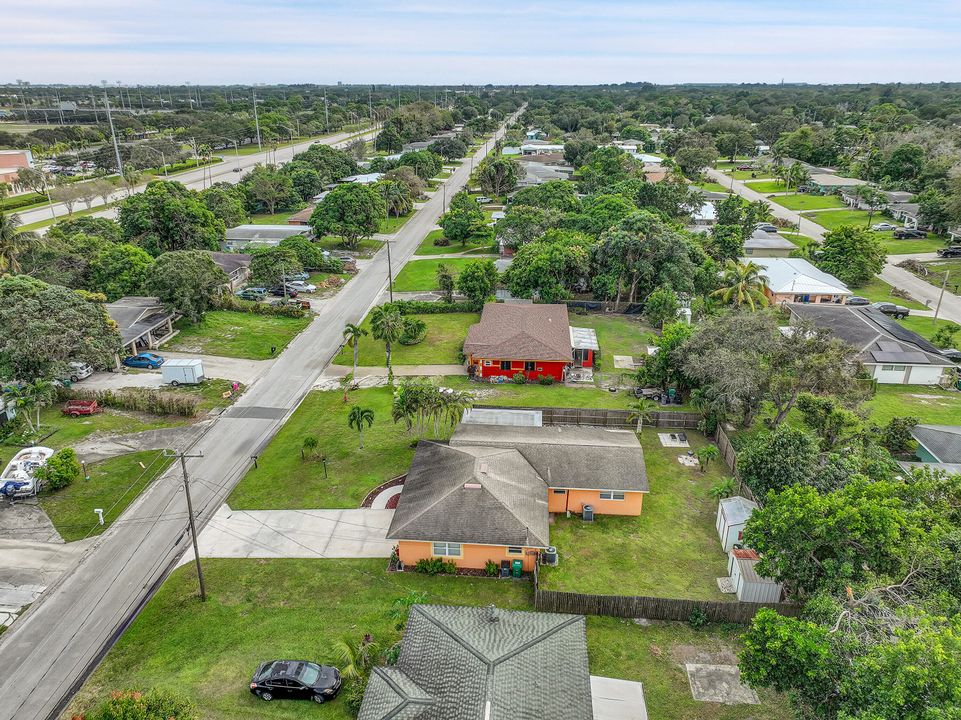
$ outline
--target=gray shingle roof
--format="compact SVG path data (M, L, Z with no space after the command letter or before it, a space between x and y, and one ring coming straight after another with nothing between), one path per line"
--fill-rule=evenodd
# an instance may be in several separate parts
M629 431L594 427L561 426L527 427L460 424L449 441L452 447L483 446L516 449L546 482L549 487L620 490L648 492L649 488L642 449L635 433Z
M830 304L789 304L789 309L794 317L812 322L816 326L828 329L837 337L860 350L860 361L866 364L893 363L924 365L952 366L952 362L942 355L937 348L921 336L905 328L873 308L862 306L846 306Z
M358 720L392 720L396 718L426 720L589 720L593 718L584 617L573 615L497 610L487 608L414 605L411 610L396 668L376 670L366 690Z
M482 358L497 359L556 361L572 362L572 351L567 306L559 304L530 304L526 305L489 303L484 306L480 322L470 326L464 346L464 353Z
M175 314L166 311L161 300L157 297L143 296L126 296L105 305L108 314L117 325L124 345L128 344L136 340L148 332L174 318Z
M943 425L917 425L912 430L912 436L940 462L950 464L961 463L961 426Z
M513 449L482 447L456 448L437 443L422 441L418 446L387 535L391 539L453 542L532 547L548 547L549 519L547 509L547 486L521 454Z

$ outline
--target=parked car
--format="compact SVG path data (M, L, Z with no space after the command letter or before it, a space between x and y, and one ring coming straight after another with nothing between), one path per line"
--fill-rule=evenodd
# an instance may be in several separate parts
M251 693L266 701L277 699L307 699L319 703L323 703L336 697L342 685L341 675L336 668L305 661L278 660L263 663L257 668L249 685Z
M481 204L485 204L493 202L491 198L489 197L483 196L479 196L475 198L476 201Z
M235 293L236 297L241 299L255 301L262 300L267 294L267 289L265 288L255 287L257 288L246 288Z
M269 294L276 297L283 297L286 295L287 297L296 298L297 296L297 291L283 286L274 286L269 289Z
M96 414L103 411L96 400L69 400L62 409L62 413L69 416L76 417Z
M138 368L157 369L165 362L164 358L153 353L147 352L143 352L136 355L125 358L122 362L123 365L133 368Z
M910 312L908 308L891 303L885 302L876 302L871 304L871 306L886 315L890 315L896 319L900 319L908 316Z
M309 273L301 271L299 272L293 272L285 274L285 278L288 282L291 281L306 281L309 277Z
M72 383L76 383L91 376L94 371L90 365L84 362L75 362L77 361L68 363L68 370L64 379L64 380L68 380Z
M287 283L287 287L297 292L313 293L317 289L316 285L307 282L303 280L298 280Z
M765 232L777 232L778 228L774 225L770 223L759 223L755 225L755 229Z
M928 237L928 233L920 230L907 228L899 228L894 231L893 236L896 239L920 239Z
M871 301L865 297L857 296L852 296L847 299L845 304L855 306L863 306L870 305Z
M801 185L796 188L797 193L810 193L812 189L810 186L805 185Z
M939 249L937 251L937 255L940 257L950 258L953 257L961 257L961 245L953 245L948 247Z
M899 230L898 226L892 224L887 222L881 222L875 224L871 226L871 231L886 232L886 231Z
M753 170L755 169L753 165L747 164L741 164L743 165L739 165L735 168L739 171L748 171Z

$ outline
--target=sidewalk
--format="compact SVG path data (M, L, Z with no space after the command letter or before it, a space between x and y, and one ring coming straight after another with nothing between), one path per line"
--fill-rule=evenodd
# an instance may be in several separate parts
M417 376L432 376L467 375L466 366L459 364L439 364L435 365L393 365L394 377ZM368 377L387 377L386 366L358 366L356 379ZM323 376L337 378L344 377L353 370L352 366L346 366L330 364L325 371Z

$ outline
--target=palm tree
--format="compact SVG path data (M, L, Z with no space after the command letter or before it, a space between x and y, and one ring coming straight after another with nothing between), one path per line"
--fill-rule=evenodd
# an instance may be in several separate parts
M41 409L49 404L52 399L54 386L50 381L42 379L38 379L33 383L28 385L27 390L34 399L34 407L36 411L36 430L39 432L41 425L40 415Z
M737 307L746 306L752 311L767 305L768 301L764 291L766 280L761 274L762 268L750 261L744 264L728 259L723 272L722 287L712 293L711 297L719 297L724 303L733 305Z
M392 344L398 341L403 334L405 329L404 317L395 307L388 305L382 305L373 309L370 315L371 335L376 339L385 342L386 358L386 365L388 373L388 384L393 385L393 376L391 361Z
M643 429L643 423L652 416L654 410L657 406L657 403L650 399L642 398L628 405L631 411L627 421L636 420L637 423L636 432L640 433Z
M38 236L32 232L24 231L19 229L22 223L18 214L5 214L0 211L0 275L7 272L14 273L20 272L21 268L17 257L25 252L32 243L36 242Z
M716 459L721 455L716 445L712 444L708 444L702 446L695 451L695 455L699 463L701 472L705 472L710 462Z
M374 419L374 412L370 409L355 405L351 409L348 415L348 427L358 430L359 436L359 448L363 450L363 427L366 422L367 427L371 427Z
M302 460L312 457L319 444L319 441L317 437L313 435L308 435L304 437L302 444Z
M340 657L340 671L342 676L347 679L357 679L366 678L374 665L380 650L379 645L375 643L371 635L366 634L360 642L352 642L344 638L335 642L334 649Z
M368 331L360 326L348 322L343 331L343 335L347 342L347 345L353 349L353 368L352 375L356 377L359 355L359 343L362 337L368 335Z
M379 190L385 202L387 210L396 217L403 215L410 211L413 207L413 203L408 190L404 184L396 181L389 180L378 183Z
M343 392L343 402L346 403L349 399L349 391L353 386L354 378L354 374L351 372L339 379L339 385Z

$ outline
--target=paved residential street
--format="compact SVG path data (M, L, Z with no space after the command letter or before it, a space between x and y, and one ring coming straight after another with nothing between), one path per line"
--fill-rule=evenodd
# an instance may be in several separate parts
M177 174L169 178L197 191L217 182L227 182L233 184L239 182L244 173L256 165L265 163L265 153L261 152L241 156L237 158L228 151L218 151L217 155L223 155L224 162ZM321 139L310 140L278 150L270 155L271 163L283 164L291 160L294 154L304 151L311 145L316 143L337 146L343 145L357 133L353 131L337 133ZM26 225L51 219L51 206L47 204L43 207L18 213L23 224ZM53 203L52 208L55 217L64 217L68 215L67 208L61 203ZM119 190L111 196L111 201L121 200L127 196L126 190ZM96 216L112 216L116 210L108 210L92 214ZM103 200L99 198L92 202L92 208L104 205ZM376 131L371 130L363 133L362 137L369 138L375 135ZM147 185L142 184L136 187L136 192L141 192ZM161 174L149 180L164 179ZM75 209L86 206L78 203ZM241 168L241 172L234 172L237 167Z
M96 543L74 568L62 576L0 639L0 720L39 720L56 714L180 558L190 548L185 499L177 463L166 475L154 483ZM342 330L347 322L359 324L386 284L388 267L386 249L379 251L367 267L324 306L314 321L235 404L215 421L191 450L204 456L188 459L193 506L201 528L217 511L250 465L252 455L258 455L308 392L343 343ZM442 193L436 192L395 237L392 253L395 276L442 213ZM447 198L466 184L471 165L464 162L447 181ZM485 154L481 148L475 158L475 165Z
M894 286L907 291L917 300L926 304L933 311L941 294L941 288L931 284L902 268L897 267L897 264L907 259L915 259L921 261L935 260L939 257L934 253L922 253L913 255L889 255L880 276L885 281ZM938 317L956 322L961 324L961 297L945 289ZM911 311L915 314L928 314L921 312Z

